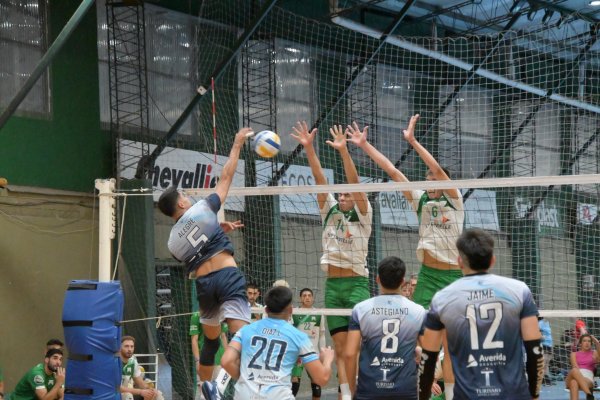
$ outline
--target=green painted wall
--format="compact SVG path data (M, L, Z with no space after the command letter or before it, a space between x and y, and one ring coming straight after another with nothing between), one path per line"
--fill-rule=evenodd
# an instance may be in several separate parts
M96 14L96 9L93 5L50 67L51 103L51 118L28 118L13 116L0 132L0 175L8 178L10 184L92 192L95 178L108 177L112 174L112 156L109 133L100 130L99 109ZM50 2L48 13L50 44L54 40L80 3L76 0L64 0L59 2Z

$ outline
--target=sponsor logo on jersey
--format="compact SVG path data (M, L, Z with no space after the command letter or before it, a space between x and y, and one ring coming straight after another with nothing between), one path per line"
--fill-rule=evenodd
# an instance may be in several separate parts
M472 354L469 354L467 368L477 367L478 365L478 363Z
M38 385L44 384L44 378L40 375L35 375L33 379L34 383Z
M254 373L252 372L250 372L249 376L248 374L248 379L249 381L253 381L255 379L254 377Z
M479 361L480 366L488 366L505 365L506 361L506 357L507 356L502 353L495 353L497 354L487 355L480 355L479 358L478 363Z
M380 366L381 364L377 356L373 359L373 360L371 364L371 366Z

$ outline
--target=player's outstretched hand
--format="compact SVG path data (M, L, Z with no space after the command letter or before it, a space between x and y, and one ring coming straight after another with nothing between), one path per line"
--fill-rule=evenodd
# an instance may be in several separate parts
M241 220L237 220L232 222L228 221L221 222L220 225L224 232L227 233L240 228L244 227L244 223L241 223Z
M355 122L353 122L352 125L348 125L345 133L346 133L349 141L354 144L358 147L362 147L363 145L367 143L368 126L365 126L361 132L359 125Z
M291 127L295 133L290 133L291 137L298 141L298 142L305 147L312 145L315 135L316 137L317 129L315 128L309 132L308 127L306 121L301 121L303 122L298 121L294 127Z
M253 129L248 127L242 127L237 133L235 137L234 143L240 144L244 144L247 138L253 135Z
M329 346L325 347L322 347L320 353L320 358L321 362L325 365L329 365L333 362L335 354L335 351Z
M343 150L346 146L346 136L341 125L334 125L329 131L331 135L333 140L327 140L326 143L338 151Z
M404 136L405 140L409 142L411 145L415 140L415 138L414 133L417 122L420 116L419 114L416 114L411 117L408 128L403 131Z

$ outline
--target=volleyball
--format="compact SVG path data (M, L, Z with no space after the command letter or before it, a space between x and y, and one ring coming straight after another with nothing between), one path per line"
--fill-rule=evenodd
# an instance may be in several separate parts
M254 149L256 153L260 156L265 158L269 158L273 157L277 155L280 149L280 137L274 132L265 130L258 133L254 136L253 143Z

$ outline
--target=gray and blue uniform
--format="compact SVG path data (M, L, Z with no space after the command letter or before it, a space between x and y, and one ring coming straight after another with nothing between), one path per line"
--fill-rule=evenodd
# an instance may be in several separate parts
M516 400L531 400L524 365L523 340L521 334L521 320L538 314L531 292L524 282L487 273L478 273L463 277L440 291L434 296L425 324L426 328L434 330L446 329L449 347L455 378L454 396L456 400L477 398L489 400L511 399Z
M168 242L168 247L171 253L177 260L185 262L188 274L193 274L201 264L213 256L224 251L233 255L234 251L232 243L222 229L218 220L217 213L222 205L218 194L212 194L197 202L185 212L172 228Z
M426 312L423 307L400 295L385 294L369 299L359 303L354 307L349 325L349 330L360 330L362 338L361 349L359 360L359 373L357 389L355 399L389 399L410 400L417 399L417 365L415 359L415 350L419 334L422 333Z
M219 196L213 193L190 207L179 219L172 228L168 242L168 247L171 253L177 260L185 262L189 276L194 278L196 270L205 262L222 251L234 255L233 245L221 227L217 215L221 205ZM229 318L244 320L250 323L250 309L247 303L245 279L236 266L233 265L196 278L196 287L202 322L211 325L219 325L222 320Z
M298 330L286 320L270 318L265 318L244 327L239 330L232 340L241 344L240 367L240 377L235 386L235 399L262 399L293 400L291 381L292 370L299 358L303 364L319 360L319 356L315 351L310 338L305 333Z

